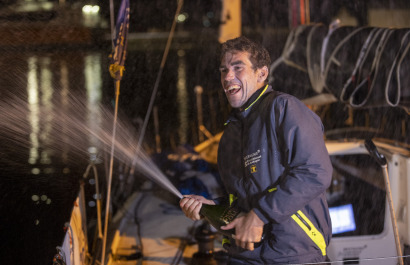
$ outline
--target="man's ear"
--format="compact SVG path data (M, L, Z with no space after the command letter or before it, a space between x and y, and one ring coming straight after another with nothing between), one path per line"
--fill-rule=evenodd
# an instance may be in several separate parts
M258 69L259 71L258 78L258 82L263 83L264 83L268 76L268 70L267 66L263 66L262 68Z

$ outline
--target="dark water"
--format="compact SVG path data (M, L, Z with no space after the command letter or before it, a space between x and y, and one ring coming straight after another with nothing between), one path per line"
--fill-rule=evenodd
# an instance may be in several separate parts
M0 160L0 221L0 259L2 264L50 264L56 251L55 247L61 245L65 231L64 224L69 221L74 200L79 191L79 182L89 161L87 149L95 144L92 139L71 124L65 124L55 113L59 111L83 117L84 122L92 126L98 125L98 106L103 97L102 67L104 58L102 52L20 52L18 53L3 53L0 60L1 67L0 82L1 107ZM89 108L87 112L79 113L83 111L68 101L71 94L80 92Z
M64 226L69 220L74 201L79 192L79 182L90 160L89 148L93 147L106 155L105 146L98 146L99 141L83 128L103 128L111 136L112 116L108 116L102 110L109 112L114 108L109 104L104 104L103 71L105 55L101 52L83 52L31 52L10 56L6 54L2 57L2 66L1 85L1 125L0 141L1 145L0 158L1 176L0 180L1 246L0 260L9 264L25 263L32 264L50 264L56 251L55 247L61 245L65 233ZM88 186L89 216L95 215L95 201L93 197L92 187Z

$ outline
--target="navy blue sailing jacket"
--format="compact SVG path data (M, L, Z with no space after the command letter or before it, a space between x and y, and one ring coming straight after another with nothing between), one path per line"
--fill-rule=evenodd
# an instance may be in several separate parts
M233 241L227 247L229 254L234 258L253 264L276 264L316 262L323 261L326 256L326 250L331 238L331 223L325 193L330 184L332 175L332 167L323 136L323 126L318 116L293 96L273 90L269 85L258 90L248 101L244 110L234 109L228 121L219 145L218 154L218 166L226 191L239 207L246 212L253 210L265 224L264 228L265 238L253 252L237 247Z

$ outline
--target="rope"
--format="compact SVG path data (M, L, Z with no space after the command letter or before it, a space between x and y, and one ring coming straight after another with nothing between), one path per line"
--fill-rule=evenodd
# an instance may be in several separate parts
M113 174L113 169L115 144L116 132L116 128L118 113L119 89L120 91L120 80L116 80L116 93L115 108L113 126L113 131L111 149L111 155L109 171L109 178L107 186L108 190L107 191L107 197L106 204L104 230L103 244L101 260L101 264L104 265L105 263L105 257L106 247L108 228L109 211L110 205L112 176Z
M107 195L105 215L103 242L101 260L101 264L104 265L105 263L105 256L107 239L108 227L108 223L110 203L111 193L111 188L113 169L115 144L118 110L118 105L120 90L120 80L116 80L115 84L116 86L116 91L115 106L113 126L113 131L111 147L110 158L109 174L107 186ZM110 16L112 48L114 50L115 45L114 44L115 37L114 22L114 7L113 0L110 0ZM113 75L112 71L117 70L115 71L120 71L120 75L122 75L124 68L114 66L110 66L110 73L112 77Z

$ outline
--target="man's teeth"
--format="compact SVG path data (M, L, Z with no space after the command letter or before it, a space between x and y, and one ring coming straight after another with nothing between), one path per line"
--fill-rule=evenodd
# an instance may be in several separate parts
M228 87L228 91L230 91L236 89L240 89L240 86L238 85L233 85Z

